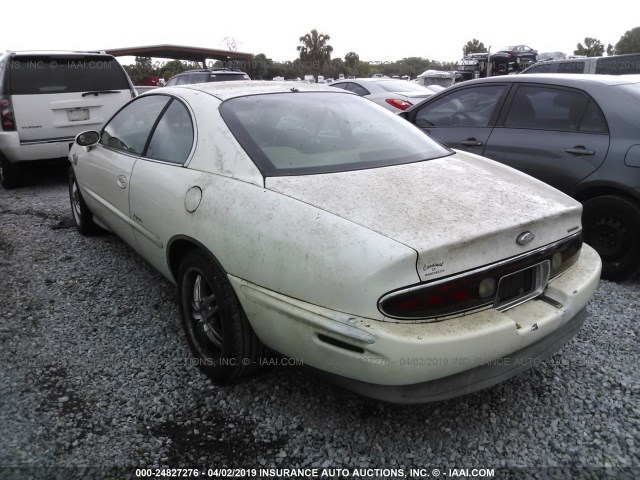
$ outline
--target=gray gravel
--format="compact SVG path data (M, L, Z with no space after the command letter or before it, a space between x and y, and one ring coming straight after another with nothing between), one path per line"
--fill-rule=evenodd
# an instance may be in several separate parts
M82 474L62 467L90 467L107 477L112 468L122 468L113 477L133 476L136 467L203 468L346 468L391 469L438 468L449 477L453 468L496 468L496 478L634 478L640 478L640 325L640 275L620 284L603 281L591 303L586 326L563 350L542 365L492 389L445 402L419 406L396 406L362 398L333 386L298 366L269 367L250 379L224 387L215 386L195 367L180 327L174 288L115 236L81 237L71 225L65 172L54 168L34 177L32 185L12 191L0 190L0 478L51 477L61 471L67 479ZM368 478L383 477L385 472L368 471ZM573 467L554 471L544 467Z

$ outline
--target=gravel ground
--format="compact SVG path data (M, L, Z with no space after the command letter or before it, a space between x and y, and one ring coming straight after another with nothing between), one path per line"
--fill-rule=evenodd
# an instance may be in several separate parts
M378 469L398 469L408 476L411 468L427 469L417 477L428 478L434 468L441 469L441 478L475 473L452 469L494 468L498 478L640 478L640 338L640 275L622 283L602 282L591 304L585 327L564 349L542 365L494 388L453 400L420 406L396 406L362 398L326 383L302 367L286 366L266 368L253 377L231 386L216 387L190 362L191 356L180 327L174 288L115 236L81 237L71 225L65 171L50 168L34 176L31 185L12 191L0 190L0 478L71 478L92 475L119 478L135 475L135 468L323 468L348 469L349 477L361 472L367 478L396 477ZM288 470L265 473L264 478L284 478Z

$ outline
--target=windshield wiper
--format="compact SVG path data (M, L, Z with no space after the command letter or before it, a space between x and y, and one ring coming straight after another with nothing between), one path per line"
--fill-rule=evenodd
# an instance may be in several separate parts
M98 91L91 91L83 93L82 96L83 97L90 95L93 95L98 96L99 94L103 94L120 93L120 91L118 90L100 90Z

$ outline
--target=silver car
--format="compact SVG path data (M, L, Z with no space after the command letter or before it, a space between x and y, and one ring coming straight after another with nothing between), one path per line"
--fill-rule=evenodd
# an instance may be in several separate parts
M386 78L361 78L359 79L352 79L345 81L333 82L331 86L343 89L355 93L360 96L364 97L385 108L396 113L403 111L415 104L434 94L434 90L418 84L409 82L405 80Z

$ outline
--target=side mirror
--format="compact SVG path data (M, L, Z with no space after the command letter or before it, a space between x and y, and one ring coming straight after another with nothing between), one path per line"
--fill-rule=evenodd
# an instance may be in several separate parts
M99 142L100 138L99 132L95 131L86 131L81 133L76 136L75 141L78 145L86 147L91 147L95 145Z

